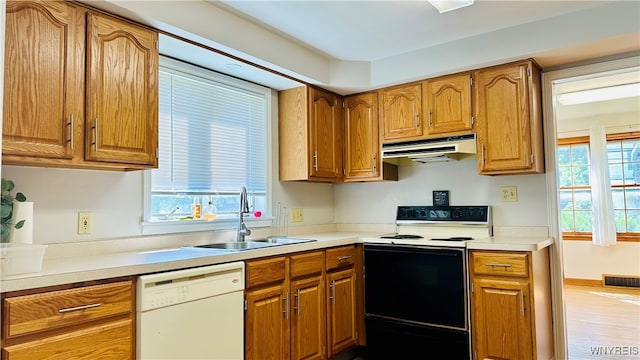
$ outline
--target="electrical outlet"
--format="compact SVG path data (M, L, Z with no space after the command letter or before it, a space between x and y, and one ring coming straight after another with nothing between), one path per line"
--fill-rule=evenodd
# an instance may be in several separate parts
M504 202L516 202L518 201L517 194L517 187L513 186L504 186L502 187L501 188L501 201Z
M91 232L92 220L92 213L90 212L79 212L78 215L78 234L90 234Z
M292 217L291 221L294 222L303 222L303 209L301 208L293 208L292 210L291 217Z

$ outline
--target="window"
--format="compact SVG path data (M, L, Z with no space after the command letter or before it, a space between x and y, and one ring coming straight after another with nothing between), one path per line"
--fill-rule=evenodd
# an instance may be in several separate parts
M591 240L592 222L592 192L589 176L591 164L590 160L589 137L558 139L559 197L563 238L569 240ZM607 160L609 168L614 211L614 217L618 241L625 240L640 241L640 134L636 133L607 134Z
M608 136L607 147L608 160L615 217L616 231L619 233L633 233L640 234L640 138L632 139L611 139Z
M192 205L200 204L201 221L190 221L185 223L206 222L203 215L209 205L214 209L216 222L235 219L239 208L239 193L242 186L246 186L252 210L267 211L268 195L268 129L270 110L270 89L167 58L161 58L159 77L159 168L151 171L146 180L147 195L146 222L169 222L177 220L192 220Z

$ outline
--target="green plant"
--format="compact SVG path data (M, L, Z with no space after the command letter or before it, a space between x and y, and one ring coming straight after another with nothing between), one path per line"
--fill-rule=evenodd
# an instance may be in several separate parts
M13 227L19 229L23 227L25 220L21 220L14 223L12 218L14 201L23 202L26 200L26 196L20 192L16 193L15 197L11 194L15 187L15 184L10 180L1 179L1 209L0 213L2 218L1 223L1 242L8 242Z

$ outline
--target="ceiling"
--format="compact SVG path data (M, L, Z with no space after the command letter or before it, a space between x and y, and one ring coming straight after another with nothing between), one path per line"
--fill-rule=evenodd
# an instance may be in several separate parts
M504 29L513 28L535 22L605 5L607 1L500 1L478 0L471 6L441 14L425 0L401 1L385 1L363 0L341 1L331 0L311 1L293 0L289 1L209 0L215 5L330 58L342 61L358 61L371 62L473 37ZM581 47L572 47L559 51L537 54L536 61L545 68L605 56L623 51L632 51L640 49L640 35L629 36ZM567 106L557 103L557 115L561 120L575 119L615 112L638 112L640 107L639 97L587 104ZM640 82L640 71L635 71L591 77L558 85L555 92L560 93Z
M603 5L607 1L500 1L478 0L471 6L441 14L425 0L393 1L361 0L341 1L331 0L309 1L298 0L282 1L265 0L217 1L210 0L212 4L222 7L238 15L334 59L353 61L373 61L503 29Z

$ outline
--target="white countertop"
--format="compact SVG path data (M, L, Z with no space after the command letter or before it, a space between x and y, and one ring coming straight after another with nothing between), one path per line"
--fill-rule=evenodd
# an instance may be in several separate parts
M78 282L167 271L256 258L358 243L366 243L368 239L376 239L381 233L337 232L333 233L307 234L295 237L313 239L318 241L289 245L274 246L260 249L233 252L189 247L126 252L109 253L98 255L63 258L45 259L41 272L3 276L0 291L5 292ZM546 237L522 237L501 236L467 241L467 249L480 250L538 251L552 244L554 239Z

